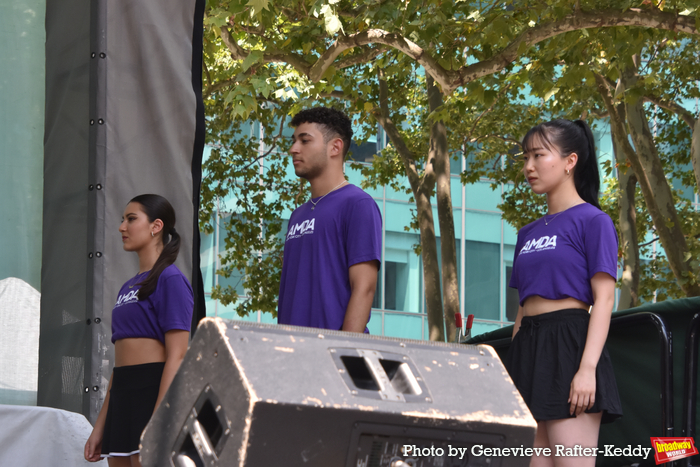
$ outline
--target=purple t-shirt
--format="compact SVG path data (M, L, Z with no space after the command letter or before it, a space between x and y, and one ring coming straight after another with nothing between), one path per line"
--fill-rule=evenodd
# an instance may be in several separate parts
M146 300L138 301L137 291L141 288L137 284L145 280L149 271L137 275L127 281L121 288L115 305L112 312L112 342L125 338L152 338L164 342L166 332L172 330L183 330L190 331L193 311L193 293L189 282L182 272L173 264L165 268L159 277L156 288Z
M290 217L284 250L278 309L278 323L338 330L343 326L346 309L351 293L348 268L355 264L374 260L381 261L382 220L380 211L375 201L361 189L353 185L346 185L320 200L314 210L311 202L307 202L295 210Z
M513 271L509 285L519 291L520 306L529 296L538 295L547 299L555 300L571 297L590 305L594 304L590 279L598 272L604 272L617 279L618 238L614 225L609 216L591 204L583 203L560 213L546 216L527 225L519 230L513 263Z

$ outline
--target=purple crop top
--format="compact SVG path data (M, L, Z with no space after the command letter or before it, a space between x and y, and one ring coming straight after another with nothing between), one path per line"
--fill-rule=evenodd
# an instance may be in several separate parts
M529 296L538 295L547 299L555 300L572 297L592 306L593 298L590 280L597 272L604 272L617 279L618 238L614 225L609 216L591 204L583 203L560 213L546 216L525 226L519 231L513 263L513 270L509 286L518 289L521 306ZM550 224L544 222L545 217Z
M165 332L172 330L190 330L193 311L193 292L188 280L175 265L170 265L164 269L159 278L154 292L144 301L139 301L137 293L140 288L137 284L143 281L147 276L148 272L141 273L128 280L121 288L115 305L112 312L112 342L125 338L152 338L164 343Z

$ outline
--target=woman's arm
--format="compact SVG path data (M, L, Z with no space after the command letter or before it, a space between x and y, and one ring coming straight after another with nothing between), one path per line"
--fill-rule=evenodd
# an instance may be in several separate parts
M171 383L183 359L188 347L189 339L189 331L181 330L172 330L165 333L165 346L166 358L160 385L158 396L154 410L158 407Z
M595 375L597 365L607 338L614 301L615 280L609 274L602 272L597 272L591 280L591 284L594 302L590 314L590 318L584 350L579 368L572 381L569 395L570 413L578 415L593 406L595 399L596 382Z
M112 384L112 375L111 375L106 395L91 434L86 442L84 450L84 456L87 461L92 462L98 462L101 458L101 448L110 396L110 392Z

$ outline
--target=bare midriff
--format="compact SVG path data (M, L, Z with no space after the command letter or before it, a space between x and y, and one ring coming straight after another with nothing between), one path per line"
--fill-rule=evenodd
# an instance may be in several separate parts
M135 365L158 362L165 362L166 358L165 347L159 340L148 338L126 338L115 341L115 367Z
M528 297L523 305L523 316L535 316L563 309L580 309L588 311L590 307L582 301L568 297L563 299L553 300L547 299L537 295Z

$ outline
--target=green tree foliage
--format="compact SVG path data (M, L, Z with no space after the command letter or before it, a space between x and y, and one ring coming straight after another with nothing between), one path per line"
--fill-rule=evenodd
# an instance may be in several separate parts
M207 166L202 214L205 229L220 221L211 217L216 200L233 194L238 201L227 210L232 213L228 227L227 253L222 257L222 272L243 271L250 300L239 306L241 315L255 309L274 312L281 256L280 213L307 200L303 185L284 176L286 143L280 132L288 116L314 102L344 108L360 129L360 140L382 127L392 144L363 169L369 184L400 185L399 177L407 177L416 207L416 218L410 226L419 229L431 339L441 340L454 335L454 312L458 310L455 241L449 185L449 159L464 153L474 162L462 179L470 183L481 170L491 169L494 180L516 180L504 203L505 216L517 226L536 215L538 203L517 179L516 146L524 128L541 118L547 108L526 103L530 92L547 102L561 93L555 63L573 41L582 45L584 38L610 27L653 28L697 36L698 11L681 2L658 5L645 1L522 2L410 1L212 0L208 4L205 22L205 76L210 142L216 149ZM584 67L595 55L591 49L579 70L593 93L597 81ZM442 249L438 254L432 204L437 207ZM238 298L232 289L215 291L224 304ZM268 154L263 167L256 163L262 153ZM442 271L438 269L437 255L441 254ZM536 211L521 208L532 205Z
M275 115L268 112L255 110L247 114L246 119L230 117L225 100L209 100L208 130L212 152L205 164L201 195L201 229L210 234L223 225L227 234L224 239L225 251L220 257L221 268L217 272L224 277L242 274L242 286L246 291L247 300L240 300L235 286L215 287L211 296L225 304L236 302L239 315L244 316L253 310L276 311L276 292L279 288L279 274L281 270L283 237L281 220L283 212L299 197L304 195L304 187L297 181L284 177L288 161L284 155L289 144L282 136L283 120L276 120ZM224 204L225 199L231 200L232 205Z
M699 116L689 111L699 94L692 57L698 57L697 41L663 31L639 28L612 28L568 33L539 44L527 56L527 65L518 72L528 75L531 95L541 99L531 105L531 111L551 117L583 118L587 115L610 123L614 142L614 162L604 167L608 192L603 204L618 225L623 266L621 307L633 306L642 301L697 295L698 216L691 203L697 185L691 165L693 158L692 144L700 135L692 130ZM541 207L537 202L522 202L519 179L515 178L515 188L507 196L503 206L505 217L517 226L519 220L532 218L526 212L539 215ZM500 153L487 150L487 158ZM675 188L690 187L683 194ZM501 180L507 180L515 174L506 174Z

